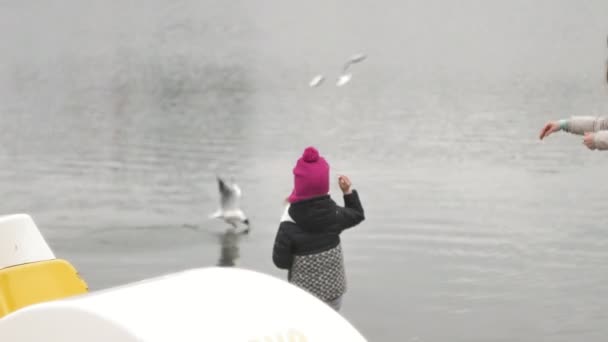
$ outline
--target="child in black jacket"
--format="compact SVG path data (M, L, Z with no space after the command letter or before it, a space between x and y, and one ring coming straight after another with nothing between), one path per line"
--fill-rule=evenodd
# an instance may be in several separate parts
M314 147L307 147L293 170L294 178L294 189L288 200L289 204L284 213L276 236L273 251L273 261L277 267L289 270L288 275L289 282L306 290L336 309L340 310L342 297L346 291L346 280L340 238L341 232L358 224L364 220L364 212L357 191L352 189L352 184L347 176L339 176L339 185L344 195L345 207L340 207L329 196L329 165Z

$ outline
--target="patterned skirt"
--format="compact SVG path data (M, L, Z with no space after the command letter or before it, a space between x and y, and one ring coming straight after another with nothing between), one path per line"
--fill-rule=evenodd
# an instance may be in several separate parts
M346 280L342 249L340 244L329 250L314 254L304 255L295 255L290 273L290 283L302 288L324 301L332 301L343 295L346 291Z

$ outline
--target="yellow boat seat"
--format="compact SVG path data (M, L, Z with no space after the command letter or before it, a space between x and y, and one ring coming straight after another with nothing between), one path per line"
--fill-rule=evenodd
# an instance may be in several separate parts
M60 259L47 260L23 264L0 269L0 318L10 313L26 306L42 302L63 298L88 292L88 287L84 280L80 277L76 269L67 261Z

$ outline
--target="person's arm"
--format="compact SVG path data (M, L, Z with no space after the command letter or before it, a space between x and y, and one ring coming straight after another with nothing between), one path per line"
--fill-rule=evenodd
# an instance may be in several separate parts
M561 130L575 134L584 135L583 144L592 150L608 150L608 118L588 116L574 116L569 119L562 119L558 121L551 121L545 124L540 134L540 138L541 140L553 133Z
M356 190L352 190L352 184L349 178L345 176L339 176L339 184L343 193L345 208L338 208L338 220L342 228L343 229L347 229L357 225L365 219L363 208Z
M356 190L352 190L352 192L348 194L344 194L344 198L345 208L338 208L339 222L341 223L342 229L347 229L353 227L357 225L365 219L364 212L358 194Z
M597 132L603 130L608 130L608 118L595 117L589 116L574 116L568 119L563 119L556 121L550 121L546 123L541 131L540 136L540 140L550 135L561 130L574 134L583 135L590 132Z
M288 269L291 267L293 259L292 249L292 245L291 240L286 232L286 225L293 224L288 222L281 222L275 238L272 257L274 262L275 266L281 269Z
M588 116L574 116L568 119L563 119L558 121L560 129L567 132L575 134L582 135L589 132L597 132L603 130L608 130L608 118Z

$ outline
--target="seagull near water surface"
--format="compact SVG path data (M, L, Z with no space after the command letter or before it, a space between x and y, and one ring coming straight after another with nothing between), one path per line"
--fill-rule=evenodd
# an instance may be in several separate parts
M229 224L235 229L237 229L239 224L244 224L246 227L243 233L249 233L250 229L250 225L249 220L245 214L240 208L239 205L241 194L241 190L238 185L233 182L230 185L218 176L217 179L219 187L220 197L220 208L213 214L209 217L225 220L224 221Z

